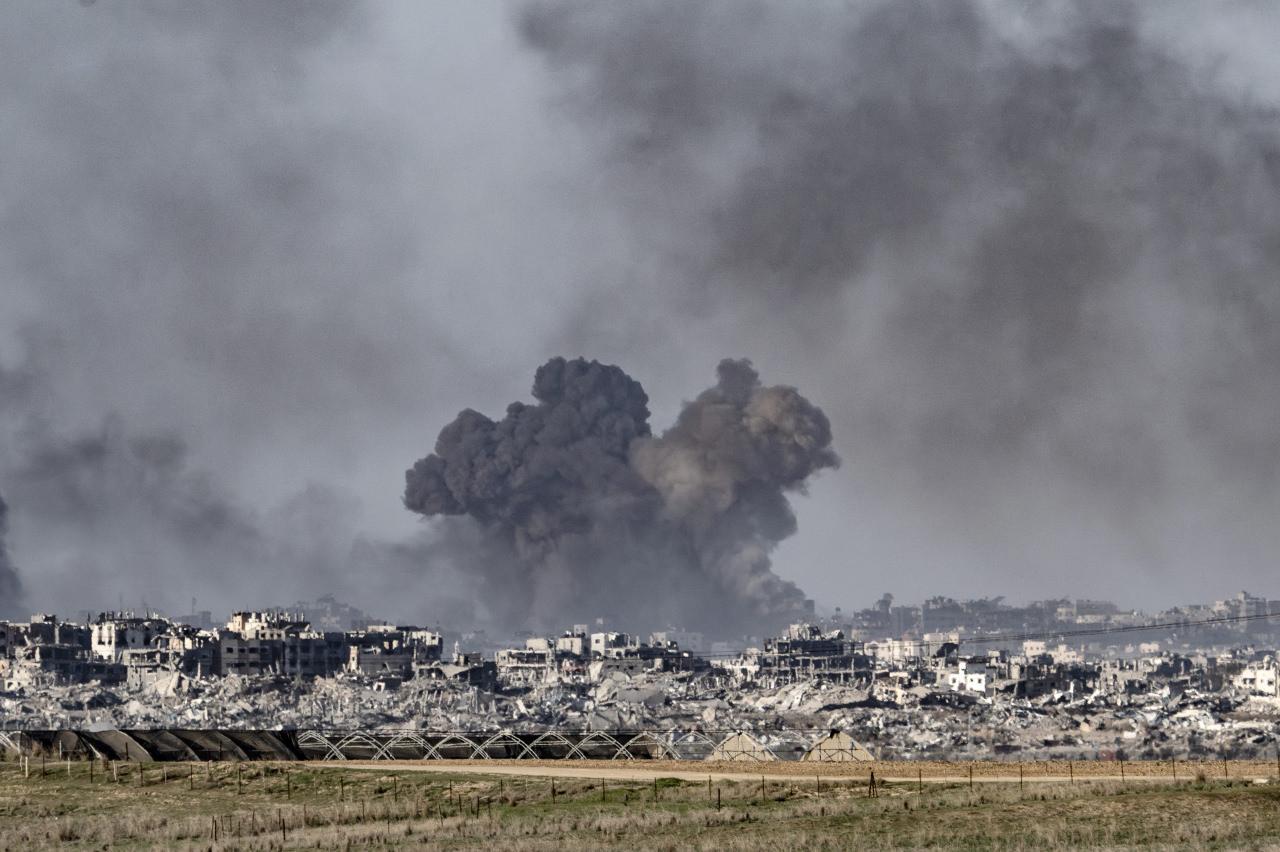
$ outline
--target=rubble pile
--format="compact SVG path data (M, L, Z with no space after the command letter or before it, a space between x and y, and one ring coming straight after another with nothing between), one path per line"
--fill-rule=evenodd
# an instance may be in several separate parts
M443 633L421 627L371 622L344 630L317 630L304 612L250 611L234 613L224 627L194 626L152 614L105 613L85 625L38 613L25 623L0 623L0 734L7 730L233 730L391 733L686 732L702 743L724 743L730 735L778 755L798 755L825 733L840 731L884 759L1040 759L1256 757L1273 755L1280 726L1280 663L1270 601L1244 594L1215 604L1210 625L1181 622L1143 627L1141 642L1123 641L1135 628L1081 627L1075 632L965 635L970 622L984 630L1020 609L933 600L927 608L930 626L944 612L960 626L950 631L908 630L899 638L869 639L865 633L904 614L887 599L846 626L793 624L781 635L727 649L708 646L703 635L672 629L642 637L576 624L558 636L524 635L512 644L446 654ZM1053 610L1088 623L1121 616L1096 601Z
M141 687L74 685L0 693L0 715L7 727L30 730L71 727L83 730L175 728L186 729L445 731L627 730L745 732L771 750L833 729L848 732L880 759L952 759L979 758L1042 759L1264 757L1274 752L1280 703L1255 696L1161 691L1138 695L1045 695L1033 699L968 695L917 688L888 699L864 687L808 681L772 688L733 685L717 677L684 673L647 673L639 675L613 674L593 684L549 684L506 695L455 682L408 681L393 690L370 678L297 679L265 677L192 680L179 677Z

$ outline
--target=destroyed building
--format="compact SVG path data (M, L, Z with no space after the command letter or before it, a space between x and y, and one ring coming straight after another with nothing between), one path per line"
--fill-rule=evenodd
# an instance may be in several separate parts
M785 635L765 640L763 650L749 649L737 659L719 664L737 677L774 685L802 680L827 680L844 683L870 679L871 659L865 652L863 643L848 639L841 629L824 633L816 625L794 624L789 627Z
M39 614L26 623L0 624L0 729L40 730L70 727L394 731L597 731L653 731L680 748L697 741L707 754L740 733L744 747L733 752L792 759L836 729L876 756L906 758L1015 754L1027 759L1254 755L1271 752L1280 715L1275 624L1259 617L1263 599L1242 595L1140 618L1103 602L1057 602L1037 609L1072 621L1034 635L973 632L966 623L859 639L834 624L797 624L742 651L713 650L705 657L681 646L669 629L647 637L579 624L558 635L526 635L513 644L479 634L461 638L445 656L440 632L372 621L348 631L318 630L302 613L271 610L237 612L222 626L208 630L151 614L105 613L82 625ZM895 606L884 599L874 610L892 622ZM487 651L465 650L460 642L479 642ZM988 601L976 608L999 612L1004 605Z
M630 675L646 672L690 672L707 670L711 664L692 652L685 650L666 632L652 634L648 642L642 642L636 637L621 632L598 632L587 634L585 625L576 625L557 638L527 637L523 648L500 649L495 656L498 681L507 688L527 687L558 680L571 683L596 682L614 673Z

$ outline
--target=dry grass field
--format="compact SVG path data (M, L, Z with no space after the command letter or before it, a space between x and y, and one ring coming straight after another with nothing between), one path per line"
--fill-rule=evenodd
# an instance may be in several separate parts
M1057 763L1018 780L1005 764L977 764L971 788L966 764L923 765L918 775L906 764L881 765L877 795L871 797L865 768L821 766L822 776L797 763L759 766L687 764L629 765L626 780L464 773L436 763L425 773L421 764L364 766L332 764L125 764L88 766L32 762L29 775L16 763L0 763L0 850L75 849L483 849L498 850L691 849L918 849L1019 850L1118 849L1280 849L1280 785L1265 765L1181 764L1178 782L1152 783L1138 764L1132 781L1082 771L1074 782L1053 780L1063 775ZM713 769L708 780L692 780L697 769ZM557 766L523 767L545 774Z

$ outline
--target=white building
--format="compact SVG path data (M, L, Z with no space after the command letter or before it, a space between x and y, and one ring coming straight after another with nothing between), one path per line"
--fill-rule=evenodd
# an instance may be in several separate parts
M590 648L592 657L596 658L604 656L622 656L619 652L633 646L631 638L628 634L615 632L598 632L590 635Z
M965 660L959 660L958 669L946 672L946 684L951 691L986 695L996 675L997 671L984 663Z
M566 632L566 633L556 639L555 650L557 654L571 656L580 658L586 656L587 646L587 638L585 633L574 632Z
M495 661L498 678L507 686L533 685L554 679L555 671L554 653L546 640L532 640L527 640L527 647L498 650ZM540 643L542 647L533 647Z
M1047 652L1052 658L1054 663L1058 665L1066 665L1079 664L1083 662L1083 656L1079 650L1073 649L1064 644L1060 644L1056 649L1052 649Z
M889 638L866 644L865 648L867 652L877 660L893 663L905 663L913 659L922 659L930 656L930 646L922 640Z
M172 625L167 619L153 618L140 618L127 613L111 613L101 615L91 628L91 650L94 656L100 659L116 662L121 660L125 651L151 648L155 640L171 631Z
M1280 687L1278 687L1278 673L1276 660L1270 656L1263 661L1250 663L1234 678L1233 683L1236 688L1248 691L1252 694L1274 697L1280 697Z

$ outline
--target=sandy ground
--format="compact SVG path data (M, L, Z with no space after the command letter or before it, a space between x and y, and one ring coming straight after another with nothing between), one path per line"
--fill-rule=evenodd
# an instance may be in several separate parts
M648 761L516 761L353 761L311 765L384 771L406 771L435 773L646 781L656 777L675 778L688 781L748 781L766 778L816 784L819 780L865 782L873 770L878 780L906 782L943 783L968 782L971 771L973 783L1054 782L1109 780L1190 781L1198 778L1269 779L1275 784L1279 768L1275 763L1256 761L1199 762L1141 761L1121 763L1117 761L1005 763L1001 762L947 763L937 761L853 763L760 762L755 763Z

